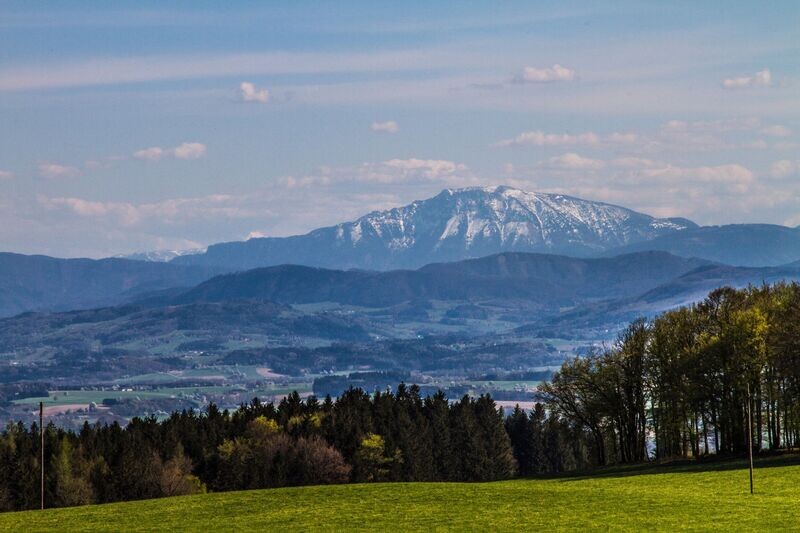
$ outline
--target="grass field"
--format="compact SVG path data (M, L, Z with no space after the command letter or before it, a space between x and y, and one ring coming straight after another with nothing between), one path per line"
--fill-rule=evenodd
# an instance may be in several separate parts
M120 400L133 399L152 399L175 398L181 395L204 394L208 395L240 392L247 402L255 396L284 396L296 391L302 394L311 392L311 383L293 383L286 386L260 387L245 390L238 387L219 385L159 388L154 390L114 391L50 391L49 397L33 397L14 400L13 403L19 405L31 405L37 408L40 401L44 403L45 407L79 403L100 403L107 398Z
M670 531L678 529L726 531L783 531L800 529L800 459L794 457L758 461L755 496L748 493L748 474L743 462L718 463L705 466L655 467L608 471L588 477L578 476L468 484L448 483L410 483L322 486L213 494L68 509L0 514L0 531L131 531L152 530L229 531L256 530L260 531L403 530L526 530L545 528L552 530L598 529L639 531L644 530Z

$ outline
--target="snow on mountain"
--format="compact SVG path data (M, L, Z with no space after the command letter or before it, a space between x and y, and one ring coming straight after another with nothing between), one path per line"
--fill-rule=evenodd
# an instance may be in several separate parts
M289 263L336 268L389 269L394 268L415 268L431 262L458 260L506 251L541 252L580 256L592 255L612 248L652 239L669 233L697 226L686 219L659 219L621 207L557 194L530 193L509 187L487 187L483 188L447 189L432 198L389 210L370 213L354 221L315 230L305 235L283 238L262 238L211 246L205 254L176 258L176 262L222 266L234 270Z
M119 258L151 262L168 262L177 257L189 255L202 254L206 252L206 248L197 248L199 249L179 250L160 250L134 253L132 254L115 256Z

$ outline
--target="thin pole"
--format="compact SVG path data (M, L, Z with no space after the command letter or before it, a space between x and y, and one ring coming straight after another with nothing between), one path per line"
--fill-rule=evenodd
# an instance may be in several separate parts
M44 485L45 481L44 450L44 436L43 413L43 402L40 402L40 451L41 455L40 459L41 481L40 487L41 503L41 509L44 510Z
M748 442L749 464L750 494L754 494L753 479L753 459L752 436L751 402L750 393L750 385L748 382L747 387L747 407L748 429Z

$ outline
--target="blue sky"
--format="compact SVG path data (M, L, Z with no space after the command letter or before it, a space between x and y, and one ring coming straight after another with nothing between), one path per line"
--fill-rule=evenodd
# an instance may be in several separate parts
M154 249L190 248L257 235L291 235L434 194L445 187L506 184L533 191L558 192L619 204L659 216L686 216L700 223L763 222L800 225L800 4L793 2L553 2L291 2L285 6L247 2L0 2L0 250L96 257Z

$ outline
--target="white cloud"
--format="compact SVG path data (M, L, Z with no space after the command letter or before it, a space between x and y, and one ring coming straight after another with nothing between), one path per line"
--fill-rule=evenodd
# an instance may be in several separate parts
M203 157L206 153L207 149L205 145L200 143L184 143L173 149L174 156L179 159L197 159Z
M267 89L258 89L252 82L242 82L240 85L240 94L241 100L245 102L266 103L269 101L269 93Z
M322 175L318 176L314 175L301 176L303 177L286 176L279 179L279 183L281 183L288 188L300 188L312 186L326 186L331 184L332 180L330 176L326 175Z
M684 182L728 184L742 187L746 187L754 181L754 174L749 169L738 164L728 164L726 165L691 167L667 166L662 168L648 169L643 171L644 176L661 180L671 183Z
M546 133L538 130L523 132L510 139L506 139L493 143L492 146L498 147L521 146L525 145L536 146L588 146L611 145L628 145L638 143L642 139L638 134L616 132L603 136L593 132L588 132L577 134L566 134Z
M763 134L775 137L787 137L792 135L792 130L786 126L778 125L773 125L763 128L761 131Z
M640 169L645 168L652 168L658 164L654 161L649 159L637 157L632 157L622 157L616 158L610 161L610 164L615 167L622 168Z
M685 131L715 133L722 133L738 131L753 131L757 129L761 126L761 122L758 118L752 117L739 117L735 118L712 120L698 120L694 121L674 120L670 120L662 125L662 131Z
M203 157L206 153L207 149L204 144L195 142L191 143L184 143L174 148L151 147L137 151L132 156L137 159L152 161L157 161L165 158L172 157L179 159L197 159Z
M74 177L80 175L80 170L74 167L48 162L42 162L38 167L40 175L46 178L51 178Z
M255 230L253 230L248 233L245 239L246 240L264 238L269 236L268 234L261 231Z
M79 198L49 198L42 196L39 199L40 204L50 209L64 208L82 217L104 217L112 215L124 226L130 226L136 224L141 219L140 214L135 206L129 203L105 202L92 201Z
M464 172L468 169L465 165L445 160L425 160L412 158L410 159L394 159L383 162L378 166L398 171L402 177L415 176L422 176L428 179L434 180L454 175L460 172Z
M797 173L799 167L798 163L788 160L780 160L772 163L770 170L770 174L773 178L780 179L789 177Z
M628 191L633 199L628 203L637 205L637 194L646 197L653 195L654 201L658 200L658 194L664 194L663 204L669 204L667 199L682 191L706 198L723 193L741 195L760 187L755 174L747 168L739 164L727 164L715 166L681 166L642 157L627 156L604 160L587 158L575 153L567 153L540 161L534 168L539 185L550 190L571 187L574 193L583 188L587 190L607 190L620 188Z
M576 78L576 74L575 70L564 67L555 63L552 67L539 68L527 66L523 69L519 81L531 83L548 83L555 82L572 81Z
M135 152L133 155L134 158L139 159L153 161L159 160L165 156L169 152L159 147L151 147L149 148L140 150Z
M744 76L724 79L722 83L723 87L727 89L733 89L749 87L764 87L772 85L772 76L769 69L764 69L749 76Z
M400 187L415 185L467 186L480 184L477 177L463 164L446 160L411 158L407 159L393 159L380 162L366 162L354 167L348 166L334 168L324 167L320 168L318 173L300 176L285 176L278 179L276 183L287 189L312 188L321 188L335 185L341 188L349 188L355 186L357 190L363 190L364 186L375 186L383 188L390 185Z
M527 131L519 134L512 139L500 140L493 145L499 147L530 145L535 146L554 146L577 145L595 145L599 143L600 139L598 135L590 132L576 135L568 134L562 134L546 133L542 131Z
M373 122L371 126L371 130L375 132L393 134L398 132L399 128L398 124L394 121L390 121L380 122Z
M527 172L536 176L537 190L567 194L589 199L609 202L658 216L685 216L699 223L723 223L773 221L779 223L780 219L771 216L781 211L784 217L800 207L800 184L789 183L779 188L758 178L754 172L742 165L734 163L712 166L684 166L640 157L619 157L601 161L591 160L587 162L577 158L562 158L563 166L585 167L566 171L547 159Z
M13 172L10 171L0 170L0 180L9 179L13 178L14 176Z
M559 156L551 157L544 162L543 166L550 168L568 170L593 170L601 168L606 164L602 161L596 159L586 158L574 153L566 153Z
M156 221L169 224L200 218L247 218L254 215L255 211L243 208L240 204L242 198L229 195L211 195L203 197L169 199L153 203L134 204L127 202L102 202L73 197L58 197L52 198L41 195L37 197L39 204L49 210L66 210L81 217L108 219L124 227L133 227Z
M640 141L641 139L640 135L634 133L626 132L627 133L614 132L606 137L605 142L612 144L634 144Z
M705 121L693 121L671 120L661 125L660 129L647 137L642 147L649 151L666 151L673 150L700 152L729 149L736 145L727 139L730 132L747 131L752 131L759 127L759 121L752 119L729 119L725 120Z

